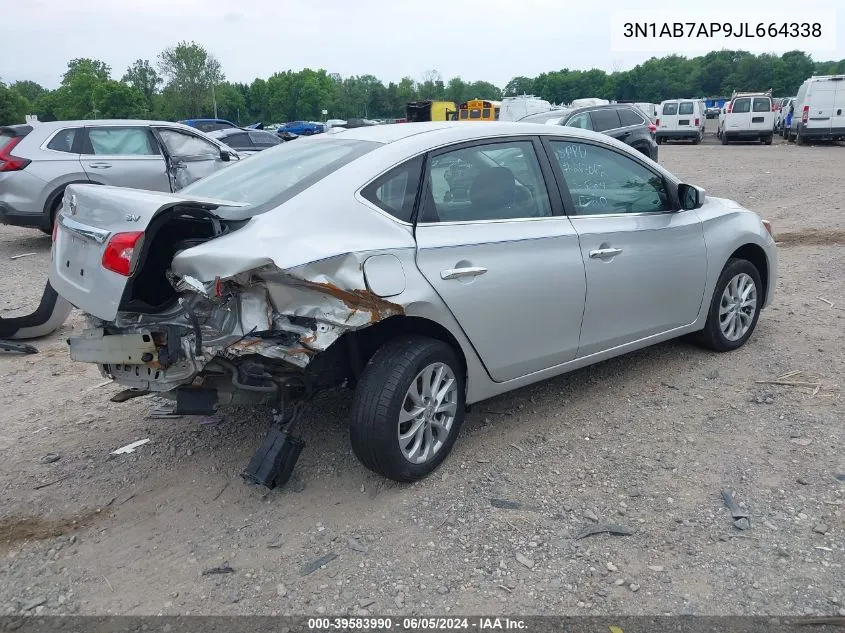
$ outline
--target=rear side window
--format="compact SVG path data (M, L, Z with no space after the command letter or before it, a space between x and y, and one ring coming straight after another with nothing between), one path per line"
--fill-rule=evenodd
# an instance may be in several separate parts
M401 221L410 223L419 185L423 160L422 157L417 157L393 169L366 186L362 192L363 197L376 206Z
M678 115L692 115L694 112L694 104L691 102L684 102L679 105L678 110Z
M88 128L88 146L83 153L98 155L122 155L127 156L160 155L159 147L154 143L148 130L141 128L130 128L104 127L102 128Z
M750 112L751 106L751 98L739 98L733 101L732 113L746 113Z
M219 139L220 140L227 145L231 147L248 147L252 145L250 142L250 137L245 133L238 133Z
M667 103L663 105L662 112L663 115L676 115L678 112L678 103Z
M620 108L618 112L621 124L624 127L644 124L645 122L642 116L632 109L624 108Z
M620 126L620 118L616 109L603 109L601 110L595 110L590 113L593 125L593 129L596 131L604 131L619 128Z
M753 98L753 112L767 112L771 111L771 102L769 98Z
M50 141L46 147L51 150L68 153L72 153L78 130L77 127L73 129L64 129L59 131Z
M265 132L252 131L247 134L255 145L264 146L274 146L280 144L282 141L277 135Z

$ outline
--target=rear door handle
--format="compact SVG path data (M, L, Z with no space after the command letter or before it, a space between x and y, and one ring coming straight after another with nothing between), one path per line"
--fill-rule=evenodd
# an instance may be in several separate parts
M481 267L464 267L466 268L449 269L441 271L440 275L442 280L448 280L469 277L475 277L483 274L487 272L487 268Z
M109 163L101 162L96 162L98 163L92 163L88 166L94 169L107 169L112 167L113 166Z
M589 254L590 258L599 259L608 259L622 253L622 248L604 248L590 251Z

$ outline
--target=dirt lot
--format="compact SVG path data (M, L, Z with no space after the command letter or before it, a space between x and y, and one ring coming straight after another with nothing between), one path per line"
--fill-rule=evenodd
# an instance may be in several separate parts
M266 418L246 410L228 414L219 424L205 418L149 419L150 400L109 403L118 387L107 385L93 367L70 363L62 341L82 323L76 312L59 333L37 343L41 353L28 357L0 356L0 613L169 614L399 613L845 614L845 404L842 397L845 369L845 180L845 146L718 145L713 137L701 146L663 145L660 162L715 195L733 198L773 220L782 244L775 304L762 315L756 334L741 351L725 355L708 354L682 341L668 343L475 405L452 455L432 477L412 487L385 482L363 470L350 451L345 424L349 393L329 393L303 429L307 445L290 486L273 492L246 485L238 475L264 433ZM31 310L41 292L49 259L49 239L38 232L0 226L0 316ZM750 530L737 530L719 495L729 486L750 513ZM626 525L634 534L572 538L597 521ZM132 455L110 456L111 450L143 437L152 440ZM797 370L789 379L810 387L757 384ZM308 566L327 554L337 556L310 574ZM233 573L202 575L203 571L226 564ZM40 463L48 452L60 455L58 462Z

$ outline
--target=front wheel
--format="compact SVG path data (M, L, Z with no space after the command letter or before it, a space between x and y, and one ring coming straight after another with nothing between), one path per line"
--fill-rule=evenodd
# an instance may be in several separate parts
M769 135L762 139L761 140L762 144L768 145L772 145L773 139L772 135Z
M394 481L409 482L420 480L432 472L445 458L453 447L465 415L465 381L463 367L454 350L443 341L417 336L407 336L391 340L378 350L366 366L357 385L352 405L350 429L350 440L354 453L367 468Z
M719 352L731 351L739 348L750 338L756 326L762 306L763 289L759 272L755 266L747 260L733 258L728 261L719 278L712 297L704 329L697 333L697 342L706 348Z

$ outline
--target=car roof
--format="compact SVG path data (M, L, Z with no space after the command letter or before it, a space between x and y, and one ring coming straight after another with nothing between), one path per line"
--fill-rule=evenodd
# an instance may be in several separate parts
M33 125L33 129L55 130L67 127L100 126L163 126L190 127L183 124L170 121L143 120L129 119L97 119L95 120L68 120L45 122L38 122Z

